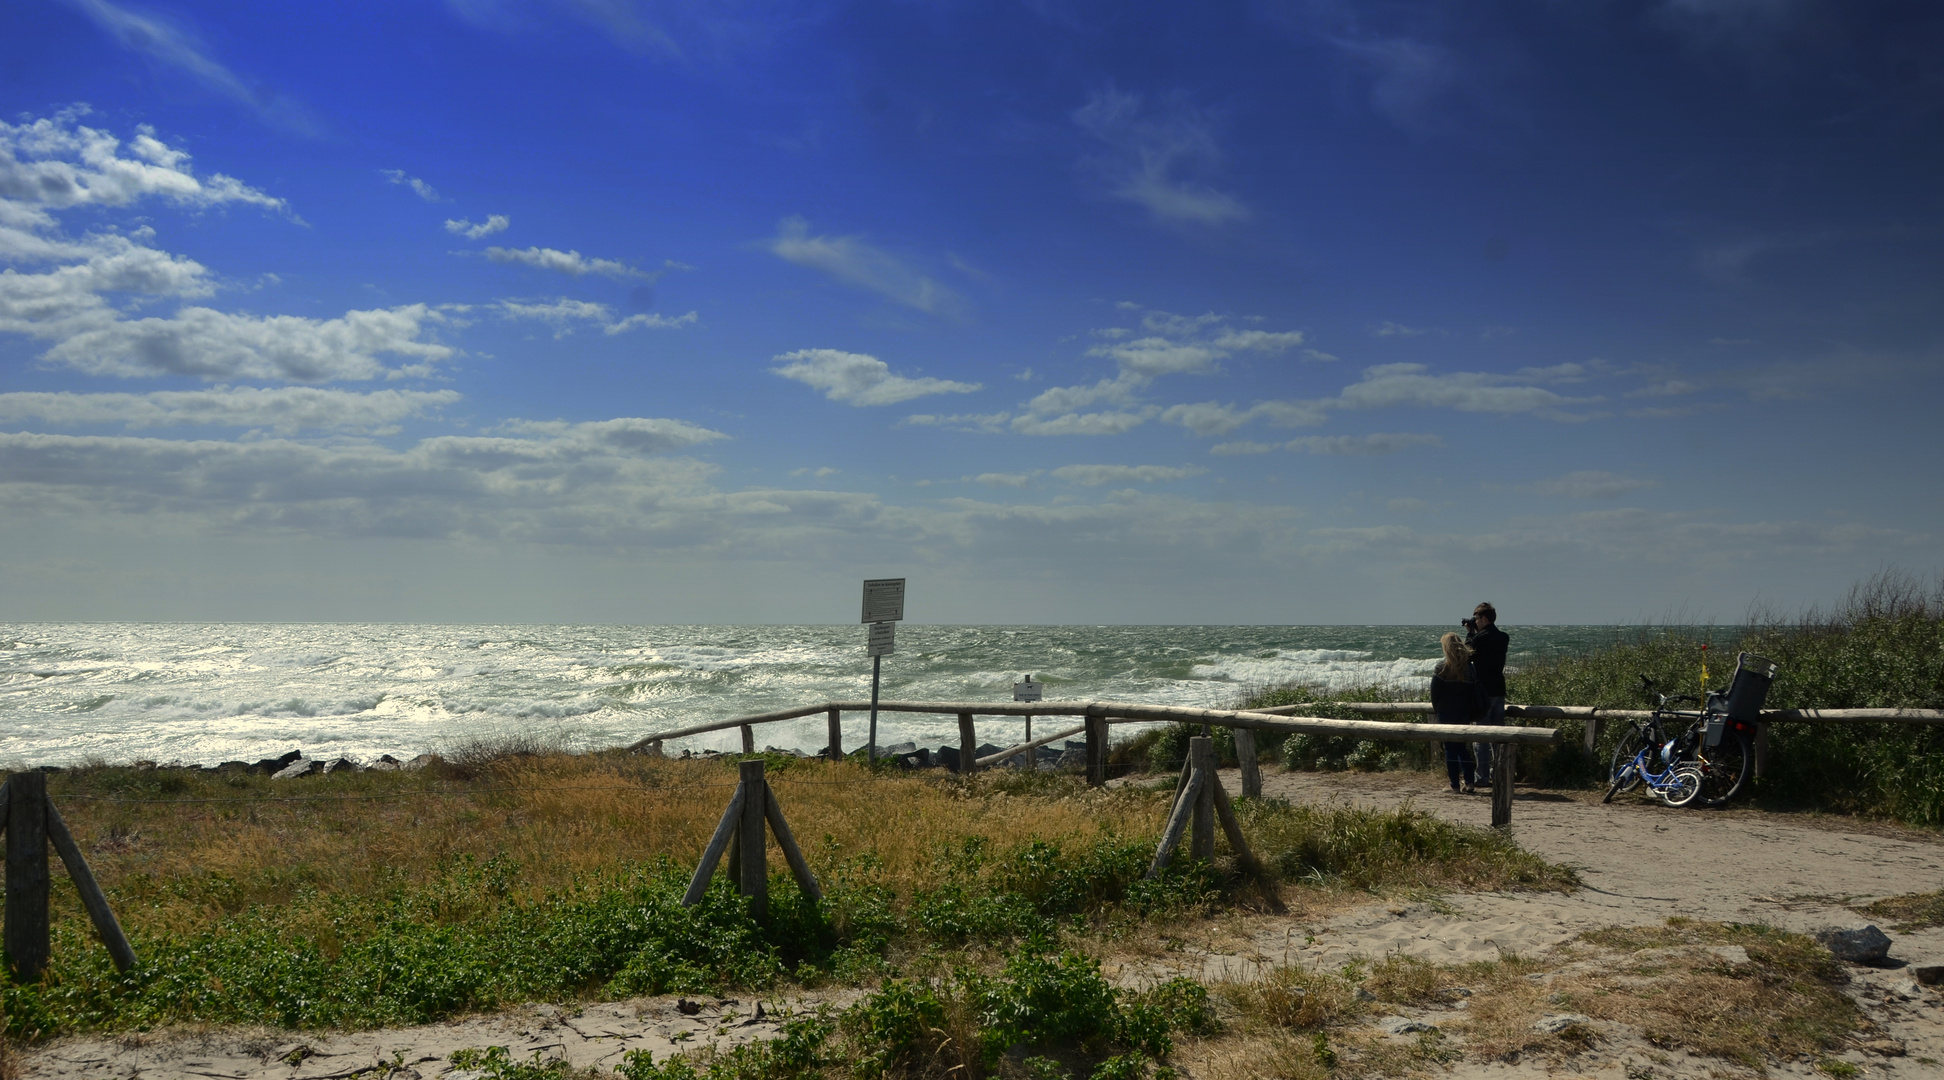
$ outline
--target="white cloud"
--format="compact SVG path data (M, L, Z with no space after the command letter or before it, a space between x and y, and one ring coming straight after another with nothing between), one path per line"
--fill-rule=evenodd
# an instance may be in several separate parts
M1166 423L1177 424L1205 437L1223 435L1258 419L1265 419L1279 426L1306 426L1323 422L1327 415L1325 409L1313 402L1260 401L1246 409L1214 402L1174 405L1161 412L1160 419Z
M1214 117L1179 97L1167 99L1155 110L1145 111L1140 96L1109 89L1098 93L1072 114L1075 123L1107 148L1107 155L1089 163L1105 180L1113 197L1141 206L1163 223L1217 226L1249 218L1250 209L1234 196L1182 174L1210 173L1220 165L1221 153L1214 136Z
M1517 385L1506 376L1475 372L1458 372L1433 376L1423 364L1391 364L1365 369L1362 380L1345 388L1338 397L1320 403L1332 408L1355 409L1407 407L1449 408L1465 412L1508 414L1531 413L1555 420L1570 421L1586 418L1566 411L1568 407L1592 403L1601 399L1565 397L1541 387Z
M1415 328L1392 321L1385 321L1371 331L1375 337L1413 337L1422 336L1432 331L1424 328Z
M1058 467L1050 472L1053 477L1066 482L1087 486L1099 486L1111 483L1155 483L1189 478L1206 474L1207 470L1199 467L1170 467L1150 465L1136 466L1114 465L1088 465L1076 464Z
M1238 455L1257 455L1271 452L1279 448L1278 444L1249 441L1237 441L1217 444L1210 448L1210 454L1229 456Z
M680 316L666 316L655 313L637 313L609 324L603 327L605 333L612 336L637 328L672 329L695 324L699 321L699 312L692 310Z
M121 155L121 142L111 134L74 123L89 110L82 105L48 117L16 125L0 121L0 199L18 202L28 215L38 208L61 209L84 205L124 206L145 197L159 197L183 206L204 207L234 202L287 211L286 203L220 173L199 179L191 171L187 152L172 148L157 139L152 128L142 124L130 145L131 157ZM42 214L34 219L43 226L49 222Z
M1612 472L1583 470L1566 473L1561 476L1537 482L1522 489L1534 493L1580 499L1595 499L1610 498L1631 492L1658 487L1659 481L1636 478Z
M68 0L125 48L139 53L184 72L223 95L244 104L266 122L313 137L321 133L320 126L307 108L283 95L260 92L223 65L210 58L191 32L151 14L137 13L103 0Z
M1392 454L1413 447L1442 445L1442 439L1435 435L1412 433L1374 433L1367 435L1312 436L1298 437L1283 444L1286 450L1313 454L1371 456Z
M495 246L485 249L484 254L491 261L503 264L520 264L542 269L579 276L595 273L618 279L637 278L652 280L654 276L619 261L600 258L586 258L576 250L562 251L550 248L532 247L517 249Z
M1089 347L1086 355L1115 361L1116 376L1088 385L1052 387L1031 399L1013 425L1016 431L1039 434L1117 434L1158 414L1165 422L1183 424L1203 435L1224 433L1253 418L1266 417L1285 424L1314 423L1320 416L1320 409L1289 403L1263 401L1244 413L1215 403L1173 406L1164 411L1138 405L1142 393L1157 379L1172 375L1202 375L1220 372L1220 361L1239 353L1279 354L1299 347L1305 338L1300 331L1275 332L1233 327L1233 317L1212 312L1192 317L1150 309L1139 320L1143 337L1123 328L1096 329L1093 334L1108 341ZM1118 411L1094 415L1080 412L1101 403L1116 406ZM1119 310L1138 310L1136 305L1121 303Z
M813 469L809 468L801 468L789 471L789 475L793 477L808 476L819 479L838 474L841 470L832 467L824 466Z
M445 231L475 240L506 230L510 225L510 219L507 215L494 214L489 216L484 223L474 224L468 219L447 219L444 224Z
M588 322L598 325L607 335L612 336L637 328L676 329L699 322L699 314L693 310L680 316L665 316L653 313L642 313L615 320L611 307L601 303L576 300L564 297L550 302L539 302L504 299L496 302L495 307L505 317L512 319L529 319L550 323L555 329L554 338L559 339L572 335L575 323Z
M1010 413L999 412L986 414L913 414L900 421L902 425L939 427L979 434L999 434L1007 430L1007 424L1012 418Z
M305 430L382 431L462 399L459 393L451 390L423 391L384 390L360 393L304 387L257 388L219 387L207 390L158 392L146 394L111 393L33 392L0 393L0 423L36 420L59 427L101 424L137 429L170 426L218 426L266 429L282 434Z
M803 383L823 392L828 399L860 406L889 405L932 394L973 392L982 388L981 384L964 383L932 378L909 378L891 374L888 365L872 356L829 349L803 349L774 357L781 366L772 369L773 373Z
M403 170L391 169L378 170L391 184L407 186L424 201L435 202L442 201L437 191L428 183L416 177L408 176Z
M1016 433L1027 435L1118 435L1137 427L1153 417L1156 410L1151 407L1137 412L1114 412L1070 413L1049 417L1030 414L1015 416L1010 420L1010 429Z
M1027 487L1034 478L1040 474L1039 469L1020 473L1009 473L989 472L966 478L972 482L988 486L1019 488Z
M898 258L854 236L810 236L807 220L793 216L780 221L777 235L768 242L772 253L790 262L821 271L846 284L879 294L896 302L929 314L962 319L968 306L959 294L909 267Z
M120 319L68 335L44 353L44 359L91 374L126 376L187 375L211 379L273 379L297 382L355 380L425 374L427 364L449 358L455 350L422 337L427 324L444 321L444 315L421 303L386 309L351 311L336 319L235 315L203 307L184 307L168 318ZM391 370L378 358L384 353L415 359L419 364Z

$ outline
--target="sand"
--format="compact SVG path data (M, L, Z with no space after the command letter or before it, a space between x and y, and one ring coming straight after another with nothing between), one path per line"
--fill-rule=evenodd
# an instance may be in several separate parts
M1183 950L1164 959L1110 965L1111 976L1138 983L1178 970L1207 979L1245 978L1276 963L1334 966L1398 952L1443 963L1519 954L1532 957L1587 930L1618 925L1657 925L1675 914L1710 921L1757 922L1803 932L1864 921L1845 905L1944 886L1944 837L1836 819L1751 811L1670 810L1631 800L1605 806L1581 793L1521 792L1514 809L1512 834L1527 850L1578 869L1586 886L1571 893L1452 894L1430 902L1361 904L1320 919L1252 919L1211 947ZM504 1045L521 1059L535 1052L608 1071L631 1049L650 1049L657 1057L712 1041L723 1046L776 1034L776 1010L845 1004L854 994L764 997L765 1019L753 1018L758 999L703 999L692 1016L670 997L566 1007L536 1006L444 1024L346 1034L299 1034L221 1029L112 1038L67 1038L23 1055L24 1078L260 1078L328 1080L391 1063L396 1079L471 1076L449 1069L449 1055L459 1048ZM1944 1077L1944 994L1914 982L1913 967L1944 963L1944 929L1892 935L1889 968L1852 967L1848 991L1888 1038L1841 1056L1872 1077ZM1453 1077L1676 1077L1738 1074L1721 1064L1655 1048L1621 1024L1598 1022L1599 1045L1565 1062L1460 1060L1449 1067ZM1481 825L1490 821L1488 797L1448 795L1434 774L1316 774L1271 772L1265 774L1265 794L1307 801L1339 800L1383 807L1412 804L1452 820ZM1434 1025L1461 1010L1389 1010ZM1810 1061L1771 1069L1771 1075L1819 1075ZM1190 1077L1200 1072L1194 1047L1184 1047L1180 1063ZM1240 787L1232 771L1224 777L1232 792Z

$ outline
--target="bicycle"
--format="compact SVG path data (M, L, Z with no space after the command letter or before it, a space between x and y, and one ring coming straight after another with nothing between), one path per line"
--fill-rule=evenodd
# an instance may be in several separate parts
M1603 801L1610 803L1615 795L1645 784L1653 797L1672 807L1688 806L1701 796L1705 782L1703 771L1690 758L1694 727L1672 739L1666 738L1663 709L1657 709L1648 719L1634 721L1616 746L1611 763L1611 782ZM1679 698L1662 695L1662 706ZM1656 763L1664 767L1658 773L1654 769Z
M1703 781L1695 803L1719 807L1743 791L1753 766L1752 740L1760 711L1778 666L1762 656L1741 652L1727 693L1709 692L1705 702L1692 695L1657 694L1651 679L1640 675L1643 690L1656 695L1658 705L1646 721L1637 721L1616 747L1610 774L1612 782L1606 801L1621 791L1631 789L1643 778L1622 773L1650 748L1670 748L1679 755L1673 760L1693 765ZM1688 721L1689 727L1672 743L1665 737L1673 722ZM1671 707L1683 703L1702 705L1698 711L1685 711Z

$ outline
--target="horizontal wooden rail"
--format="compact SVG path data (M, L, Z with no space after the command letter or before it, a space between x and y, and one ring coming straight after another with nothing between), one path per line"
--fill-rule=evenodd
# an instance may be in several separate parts
M1027 742L1018 744L977 759L975 763L978 767L984 768L1000 762L1017 755L1085 732L1085 725L1080 725Z
M878 711L983 716L1090 716L1116 722L1186 722L1231 727L1406 741L1477 741L1549 744L1559 740L1553 729L1510 726L1440 725L1287 716L1265 711L1223 710L1113 702L1035 703L925 702L879 701ZM689 726L646 736L630 745L640 751L659 741L729 729L797 719L829 711L867 711L869 702L831 702ZM1359 711L1419 712L1414 703L1396 703L1406 709L1380 703Z

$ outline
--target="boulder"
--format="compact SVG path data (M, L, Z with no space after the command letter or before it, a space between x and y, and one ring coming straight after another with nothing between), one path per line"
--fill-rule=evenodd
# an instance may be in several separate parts
M939 765L955 772L959 771L960 753L958 748L953 746L943 746L933 752L933 758Z
M1590 1018L1584 1015L1575 1013L1559 1013L1544 1015L1532 1025L1533 1030L1547 1034L1557 1034L1571 1027L1590 1023Z
M273 779L281 780L305 777L323 772L326 767L323 761L316 759L304 759L300 758L283 767L280 771L273 774Z
M274 758L268 758L260 760L250 767L252 771L265 773L273 776L301 758L303 754L298 750L293 750Z
M1400 1016L1389 1016L1379 1021L1377 1026L1387 1034L1400 1035L1436 1031L1436 1026L1417 1020Z
M407 770L415 770L422 769L441 760L437 754L423 753L402 764L401 768Z
M217 771L226 772L241 772L248 771L252 768L249 763L237 760L223 762L216 766Z
M327 774L338 772L355 772L364 771L364 767L348 757L340 757L324 765L323 772Z
M1812 936L1832 952L1837 959L1850 963L1869 964L1884 960L1892 941L1875 924L1855 924L1847 926L1827 927L1814 932Z
M1926 965L1914 968L1913 975L1917 983L1928 986L1936 986L1944 983L1944 965Z
M394 761L388 760L382 758L367 767L369 771L379 771L384 772L400 770L400 765Z
M916 753L918 749L915 743L908 741L882 748L880 752L881 756L900 757Z

